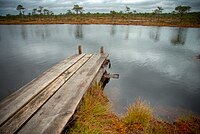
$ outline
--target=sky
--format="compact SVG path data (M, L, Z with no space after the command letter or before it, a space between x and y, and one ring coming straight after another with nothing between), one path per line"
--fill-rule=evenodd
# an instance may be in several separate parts
M73 5L78 4L78 5L83 7L85 13L86 12L96 12L103 13L101 12L107 13L113 10L118 11L125 11L126 7L126 6L130 7L130 11L136 10L138 12L151 12L156 9L157 6L161 6L164 9L163 12L172 12L176 6L181 5L187 5L192 7L190 11L200 11L200 0L0 0L0 15L4 15L9 14L15 15L19 13L16 9L17 5L23 5L26 9L25 15L26 14L31 13L33 8L38 8L38 6L42 6L47 9L52 11L56 14L62 13L66 13L67 11L68 10L73 8Z

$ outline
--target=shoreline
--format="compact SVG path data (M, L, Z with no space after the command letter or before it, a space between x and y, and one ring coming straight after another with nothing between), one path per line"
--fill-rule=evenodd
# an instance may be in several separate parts
M84 97L83 100L72 119L71 123L66 126L65 132L69 134L86 133L106 133L104 134L111 133L142 133L163 133L167 134L178 133L200 133L200 117L192 114L177 118L174 122L170 123L155 117L152 113L153 109L147 102L143 101L140 97L136 99L136 101L132 104L128 108L127 112L120 117L119 117L111 110L111 106L110 102L107 97L103 92L103 88L97 84L90 88Z
M174 27L191 28L200 28L200 24L182 24L178 23L176 24L168 22L162 22L146 21L117 21L119 22L113 21L96 21L98 20L92 21L61 21L57 20L53 21L45 21L47 20L41 21L22 21L8 20L4 21L0 20L0 25L50 25L63 24L80 25L125 25L142 26L150 26L167 27Z

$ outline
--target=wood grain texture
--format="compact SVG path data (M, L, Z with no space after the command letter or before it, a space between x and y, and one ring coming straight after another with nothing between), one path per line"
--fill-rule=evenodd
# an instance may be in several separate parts
M51 97L43 106L21 129L18 133L23 134L27 133L36 134L44 133L47 134L60 134L63 130L66 124L71 117L74 113L80 101L94 79L104 61L107 57L109 55L105 54L96 54L91 58L89 59L87 63L82 66L61 88L56 92L56 94Z
M11 134L16 132L24 123L28 121L32 116L41 106L45 104L46 101L59 90L60 87L69 79L70 79L73 74L82 66L87 62L92 55L93 54L89 54L87 55L86 55L72 66L67 70L61 74L58 78L48 85L42 92L37 95L28 103L23 107L8 120L4 125L0 127L0 133L5 134Z
M27 103L34 97L39 93L53 81L65 71L73 65L85 55L83 53L82 55L78 55L74 57L69 58L65 60L59 64L53 67L47 71L42 75L32 81L28 84L23 87L16 93L15 93L0 103L0 125L1 127L6 120L7 120L15 113Z
M61 61L57 64L50 68L46 71L44 72L40 75L25 85L8 96L1 101L0 102L0 109L6 105L8 105L10 102L11 101L15 99L18 95L22 94L22 92L26 92L23 90L27 88L25 87L29 87L28 86L36 81L48 73L55 69L60 67L61 66L65 64L77 56L77 54L76 54L74 55L73 55L67 58L62 61Z

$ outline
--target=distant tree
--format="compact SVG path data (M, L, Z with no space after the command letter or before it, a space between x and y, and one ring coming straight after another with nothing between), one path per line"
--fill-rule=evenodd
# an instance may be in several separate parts
M22 5L18 5L16 9L19 11L19 15L24 15L25 9Z
M54 15L53 11L49 11L49 15Z
M67 14L72 14L72 12L69 8L69 10L67 10Z
M160 14L161 14L164 9L162 7L158 6L157 8Z
M180 21L181 23L183 19L183 15L189 12L191 8L190 6L184 6L180 5L180 6L175 7L175 11L177 11L180 15Z
M89 15L92 13L88 12L85 14Z
M130 11L130 7L126 6L126 12L129 13Z
M44 15L49 15L49 10L47 9L43 9Z
M114 11L110 11L110 13L112 16L113 19L114 17L117 13L117 12L113 10Z
M23 6L22 11L23 16L24 15L26 7L25 9Z
M123 11L120 11L119 14L123 14Z
M43 8L42 6L39 6L37 12L38 10L39 14L41 14L42 16Z
M175 14L177 12L173 11L172 10L172 14Z
M76 13L77 14L83 10L83 7L81 7L78 5L74 5L73 9L71 10L74 10Z
M135 10L133 10L133 13L136 14L138 12Z
M160 14L162 14L163 8L159 6L154 10L154 13L157 17L159 22Z
M32 10L32 15L36 15L36 13L37 9L35 8L33 9Z
M114 11L110 11L110 14L116 14L117 12L113 10Z
M80 10L80 14L84 14L82 13L86 10Z
M12 15L10 14L6 14L6 17L10 17Z

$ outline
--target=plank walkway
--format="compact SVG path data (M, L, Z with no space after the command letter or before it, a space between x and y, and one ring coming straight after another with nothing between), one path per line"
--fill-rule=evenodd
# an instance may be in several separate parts
M38 134L42 133L49 134L60 134L63 130L75 111L82 98L88 89L98 76L98 82L105 71L104 64L107 60L108 54L101 53L99 54L77 54L70 57L62 61L48 70L38 77L0 102L0 134L11 134L15 133L24 134ZM99 72L101 74L99 77Z

